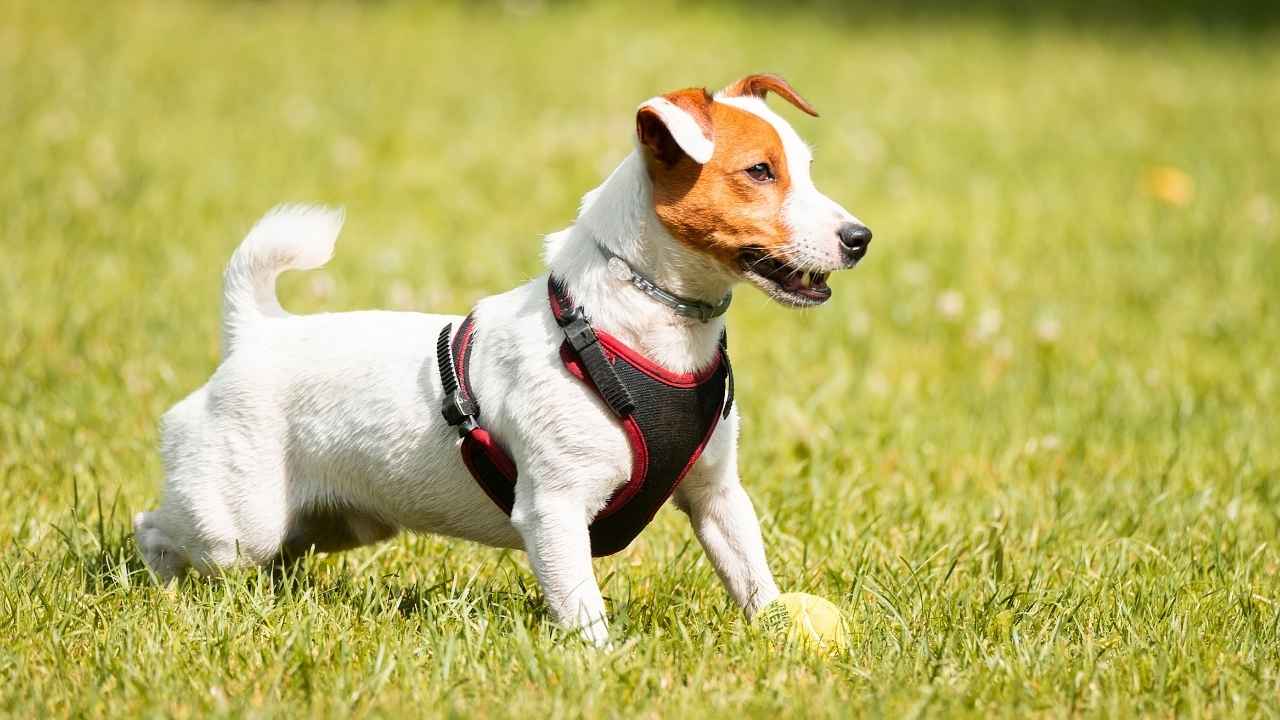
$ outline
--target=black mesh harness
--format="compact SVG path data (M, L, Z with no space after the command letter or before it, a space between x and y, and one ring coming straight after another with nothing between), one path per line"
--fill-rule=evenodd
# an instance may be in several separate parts
M709 367L697 373L674 373L657 365L607 333L594 330L582 308L573 304L560 282L552 276L547 283L551 310L565 337L559 352L566 369L594 390L623 426L632 454L632 469L628 481L618 489L589 525L592 556L609 556L627 547L649 523L699 457L720 419L728 416L733 400L733 384L725 334L721 336L720 351ZM509 516L513 507L518 468L498 442L479 422L480 412L471 384L469 369L476 329L473 313L465 318L453 334L451 324L442 329L437 342L437 359L444 394L442 414L461 436L460 452L467 467L484 492Z

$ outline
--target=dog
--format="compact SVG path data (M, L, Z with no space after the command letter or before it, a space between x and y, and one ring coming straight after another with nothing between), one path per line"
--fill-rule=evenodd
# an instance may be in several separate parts
M192 568L202 575L317 552L339 551L384 541L405 530L440 534L525 551L555 621L596 644L608 644L606 609L593 572L593 521L635 474L637 446L596 386L571 372L563 318L548 310L548 277L559 283L598 337L609 337L648 364L679 376L704 371L723 354L724 310L734 286L745 279L785 306L816 306L830 298L829 273L854 266L867 252L872 234L856 217L817 190L810 177L811 152L790 125L764 103L771 92L816 117L814 108L776 74L747 75L714 95L696 87L654 97L638 106L634 150L583 202L574 225L545 239L547 275L476 304L466 377L488 436L519 471L508 509L495 502L459 452L458 416L449 420L451 354L445 344L458 316L379 311L291 315L277 301L274 282L283 271L318 268L330 259L343 219L340 211L301 206L278 207L254 225L224 271L222 361L207 383L171 408L160 421L165 483L161 507L133 518L137 546L151 572L165 583ZM731 397L713 399L712 429L671 486L663 489L683 511L728 593L749 618L778 596L752 504L740 481L737 459L739 416ZM606 373L617 353L604 353Z

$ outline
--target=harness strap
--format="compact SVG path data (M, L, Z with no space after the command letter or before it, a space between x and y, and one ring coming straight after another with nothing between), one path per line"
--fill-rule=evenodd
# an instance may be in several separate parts
M722 419L726 419L729 417L734 400L735 391L734 382L734 376L728 351L727 329L722 331L720 340L721 354L721 360L724 364L726 373L726 392L722 414Z
M636 406L632 396L607 357L590 323L581 307L574 307L557 279L553 277L549 279L549 292L556 321L563 331L567 341L581 360L585 371L595 385L605 403L618 418L625 418L634 412Z
M606 356L592 328L581 309L576 309L572 316L557 319L563 330L568 343L583 363L585 372L596 386L602 398L613 413L620 418L625 418L635 410L635 403L629 391L619 378L612 364Z
M436 347L436 358L443 391L448 395L456 393L458 386L456 374L453 365L453 359L450 345L452 336L452 323L447 323L438 335Z
M568 342L581 358L585 370L609 407L620 419L635 411L635 404L628 390L618 377L613 365L606 356L582 308L573 304L560 281L551 275L548 280L548 290L554 317L564 332ZM728 351L727 329L720 336L721 358L726 370L726 394L721 418L727 418L731 411L735 396L734 377Z
M437 341L437 359L439 372L445 397L442 406L442 414L450 426L456 427L460 437L464 437L479 426L476 421L480 409L474 399L460 390L451 345L452 323L442 328Z
M437 340L437 363L444 397L441 410L446 421L456 429L461 439L459 448L464 463L481 488L499 508L510 515L514 502L514 493L518 470L505 451L492 435L478 423L480 409L469 380L469 364L475 331L474 316L469 314L460 324L451 344L452 323L443 328Z

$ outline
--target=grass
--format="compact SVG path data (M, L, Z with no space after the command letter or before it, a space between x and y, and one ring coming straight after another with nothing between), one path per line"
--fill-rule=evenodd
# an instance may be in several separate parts
M1280 714L1280 374L1280 44L1269 16L1235 24L1153 16L1071 22L1069 11L1024 18L989 5L980 13L858 14L827 5L781 14L767 6L510 4L426 7L398 4L0 1L0 660L0 715L337 717L456 716L1273 716ZM817 148L816 181L876 230L875 250L856 272L834 279L835 299L817 312L792 313L744 290L729 317L743 422L742 464L781 586L839 602L856 630L849 653L827 661L773 645L745 629L678 513L666 509L633 549L597 565L619 640L615 652L591 652L551 627L522 555L408 535L381 547L310 560L291 578L251 572L164 589L152 584L133 548L127 518L157 501L156 418L207 377L216 364L219 269L250 223L275 202L305 200L345 205L350 220L330 268L283 279L284 304L298 312L378 306L456 311L539 272L540 235L568 224L578 201L627 152L636 103L657 92L695 83L716 86L762 68L783 72L824 114L816 121L782 108Z

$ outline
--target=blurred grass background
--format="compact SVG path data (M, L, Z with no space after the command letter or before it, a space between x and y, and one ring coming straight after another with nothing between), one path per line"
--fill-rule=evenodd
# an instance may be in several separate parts
M895 10L869 5L484 3L480 4L0 1L0 632L0 714L103 716L675 715L1275 715L1280 689L1280 454L1276 426L1280 341L1280 14L1269 4L951 3L937 0ZM743 418L742 466L781 586L837 600L856 627L851 653L827 661L773 646L744 629L679 514L669 509L629 552L597 564L620 640L615 653L587 652L551 629L522 555L421 536L310 563L287 580L251 573L164 590L152 586L134 553L127 518L157 501L156 418L209 375L217 361L220 267L253 221L276 202L313 201L346 206L349 224L327 269L283 279L284 305L297 312L378 307L463 312L476 300L540 273L540 236L570 223L579 200L630 150L634 107L648 96L687 85L718 87L752 71L784 74L823 114L815 121L778 105L816 149L815 181L876 231L869 262L834 280L835 299L815 312L789 312L744 289L729 317Z

